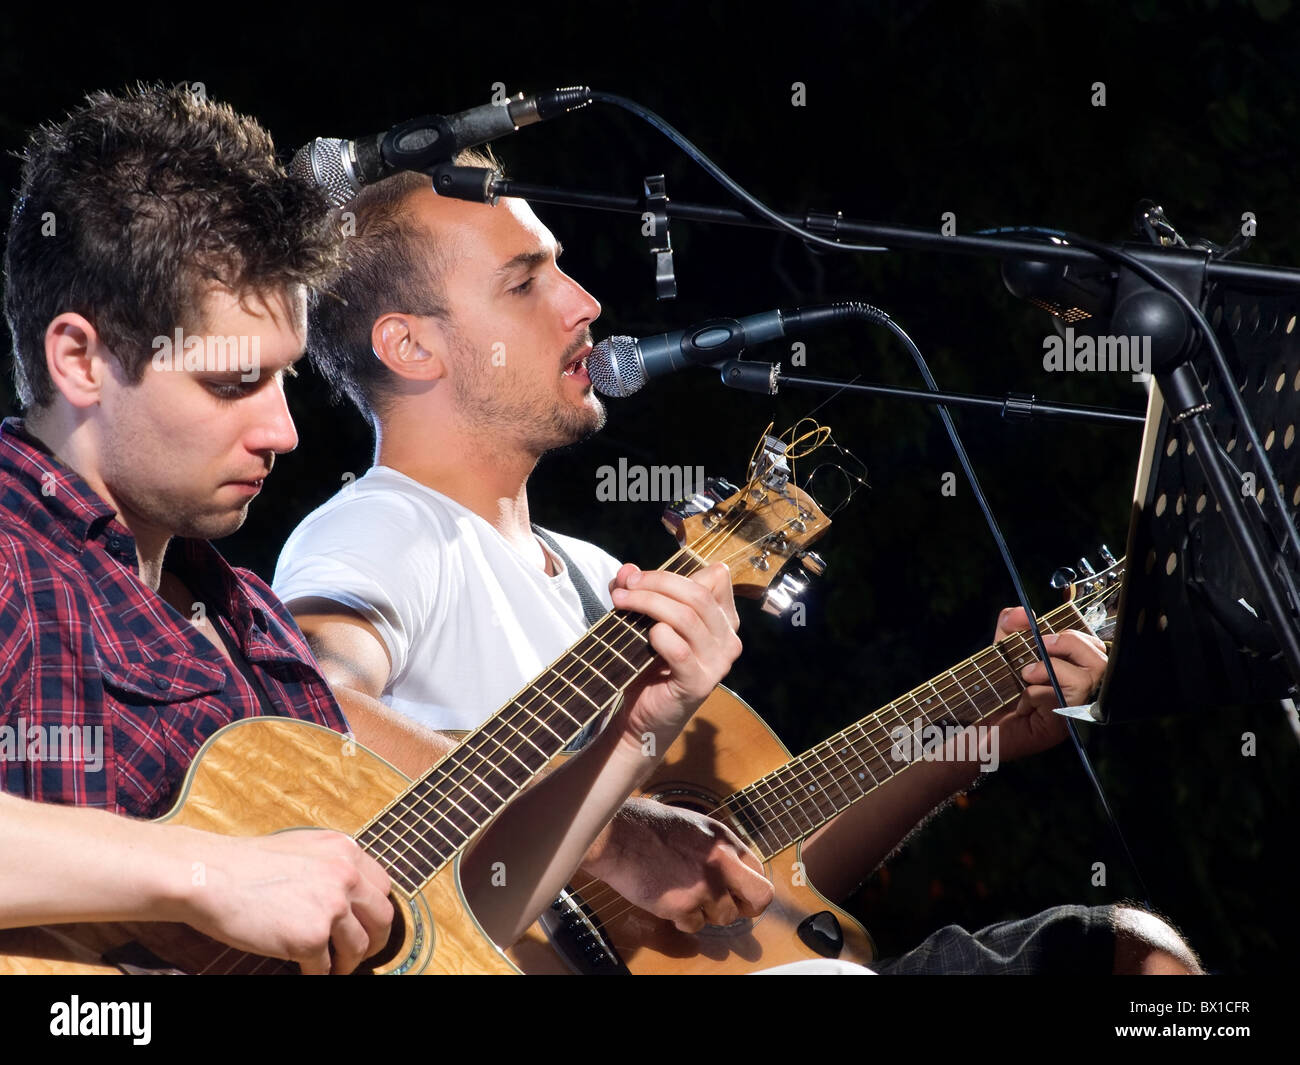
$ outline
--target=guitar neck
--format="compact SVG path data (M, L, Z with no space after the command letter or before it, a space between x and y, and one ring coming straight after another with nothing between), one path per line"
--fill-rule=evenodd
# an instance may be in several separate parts
M1025 687L1020 677L1022 668L1040 658L1029 634L1016 634L984 649L826 740L795 759L726 799L715 816L729 816L745 829L764 861L804 838L916 762L951 735L956 737L958 756L974 761L980 756L973 733L957 736L959 730L978 723L1016 700ZM1067 603L1038 620L1043 632L1055 632L1087 624L1075 603Z

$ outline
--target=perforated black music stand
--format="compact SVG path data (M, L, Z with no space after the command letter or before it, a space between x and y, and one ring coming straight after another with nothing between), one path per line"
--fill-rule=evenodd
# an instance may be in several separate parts
M1191 419L1177 420L1178 401L1168 402L1159 387L1152 389L1144 434L1127 549L1128 565L1112 659L1099 702L1103 720L1179 712L1219 705L1281 700L1295 694L1298 680L1281 651L1277 625L1294 625L1294 615L1272 619L1263 607L1257 579L1245 561L1224 513L1224 501L1196 455ZM1300 494L1300 299L1294 291L1236 291L1212 287L1203 307L1222 346L1239 393L1284 490L1287 521L1295 523ZM1260 511L1264 487L1249 477L1252 451L1224 396L1203 343L1191 361L1210 405L1197 415L1218 447L1252 525L1271 554L1269 563L1300 580L1297 559L1283 549L1277 516Z

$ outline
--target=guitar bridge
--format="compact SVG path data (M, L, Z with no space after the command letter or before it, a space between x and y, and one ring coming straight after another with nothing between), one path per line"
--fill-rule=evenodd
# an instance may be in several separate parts
M539 920L552 946L570 969L577 975L630 975L630 971L613 946L599 920L578 894L565 888Z

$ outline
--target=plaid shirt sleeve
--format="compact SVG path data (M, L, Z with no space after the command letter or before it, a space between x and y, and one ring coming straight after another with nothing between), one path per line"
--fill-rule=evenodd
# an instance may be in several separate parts
M0 554L0 790L20 795L32 796L36 793L28 774L32 763L19 756L20 747L25 752L26 745L25 722L18 721L30 700L33 631L29 611L15 580L10 562Z

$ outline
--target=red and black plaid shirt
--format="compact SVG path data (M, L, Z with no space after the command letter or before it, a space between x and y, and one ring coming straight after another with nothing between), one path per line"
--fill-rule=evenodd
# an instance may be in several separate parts
M168 810L196 752L210 735L229 722L264 713L257 691L186 618L140 580L134 539L109 506L78 476L27 435L19 418L0 424L0 790L43 801L104 807L128 815L153 818ZM241 651L275 711L346 732L347 724L295 622L268 586L250 571L231 568L209 542L176 538L169 545L166 564L204 606L207 617Z

